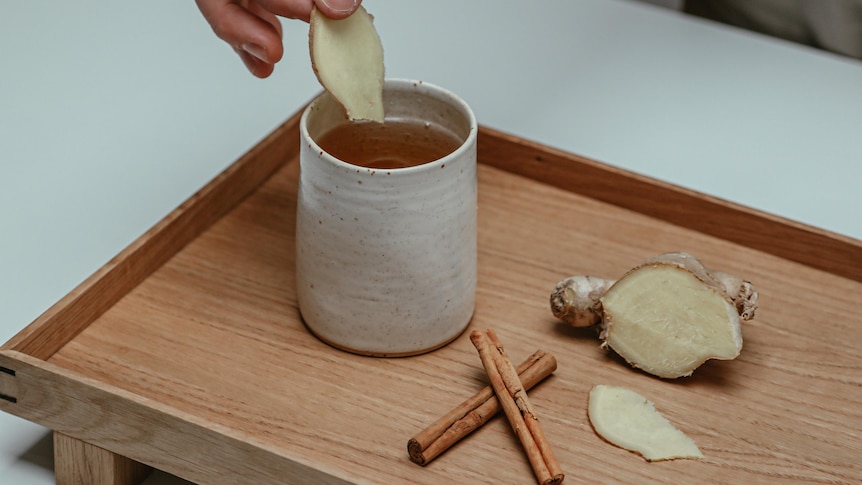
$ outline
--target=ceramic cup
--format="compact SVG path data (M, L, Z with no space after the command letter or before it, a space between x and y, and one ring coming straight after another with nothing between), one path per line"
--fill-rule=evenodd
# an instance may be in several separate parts
M477 241L476 120L469 106L452 92L424 82L388 78L384 88L385 119L410 118L449 127L463 142L455 151L437 160L408 168L384 169L367 168L330 156L315 141L336 124L347 123L341 107L326 92L310 103L300 120L301 143L296 232L297 294L301 315L308 329L322 340L338 348L360 354L379 356L409 356L434 350L454 340L467 327L475 307Z

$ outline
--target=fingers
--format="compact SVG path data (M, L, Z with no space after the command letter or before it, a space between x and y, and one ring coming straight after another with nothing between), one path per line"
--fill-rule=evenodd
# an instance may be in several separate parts
M263 61L254 55L249 53L249 51L239 48L234 48L234 50L240 58L247 69L251 74L259 78L265 78L272 74L274 70L274 64Z
M315 5L325 16L337 19L344 18L350 15L358 8L361 3L361 0L314 0Z
M267 77L272 73L275 63L281 59L283 52L281 24L275 14L265 9L254 1L214 0L196 0L198 7L211 26L216 35L233 47L251 73L258 77Z
M353 13L360 4L362 0L196 0L197 6L218 37L228 43L237 53L250 72L255 76L263 78L268 76L273 72L274 64L282 58L284 50L282 42L282 27L278 16L309 21L312 9L316 7L326 16L334 18L344 18Z
M293 19L299 19L308 22L313 5L313 0L252 0L257 2L262 7L268 11L278 16Z
M257 2L251 0L248 4L248 9L253 13L271 24L277 31L280 39L282 36L282 25L277 15L267 10Z
M347 17L355 11L361 3L361 0L257 0L265 9L279 16L302 20L308 22L310 18L310 14L313 6L315 6L325 15L332 18L338 19Z

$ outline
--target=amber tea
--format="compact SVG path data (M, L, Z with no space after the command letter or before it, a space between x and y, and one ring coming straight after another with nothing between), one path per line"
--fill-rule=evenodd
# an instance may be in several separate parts
M420 165L442 158L456 150L464 141L457 135L444 127L414 119L387 119L384 124L366 121L338 124L317 138L316 142L324 151L341 160L352 164L371 168L384 169L402 168Z

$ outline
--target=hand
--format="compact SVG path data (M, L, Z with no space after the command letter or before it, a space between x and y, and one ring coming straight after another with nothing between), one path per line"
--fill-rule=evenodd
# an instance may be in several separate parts
M197 6L218 37L226 42L235 50L251 73L260 78L268 77L273 71L274 65L283 57L282 28L279 17L284 17L308 22L314 5L325 15L332 18L344 18L353 13L362 0L196 0Z

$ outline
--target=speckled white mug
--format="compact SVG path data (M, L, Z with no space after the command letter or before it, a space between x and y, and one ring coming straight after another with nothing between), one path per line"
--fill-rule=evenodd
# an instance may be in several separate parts
M455 94L428 83L390 78L385 82L384 99L386 118L415 118L449 127L464 141L459 148L445 157L422 165L396 169L377 169L362 167L334 158L319 147L315 140L335 124L346 122L341 108L326 92L312 102L303 113L300 123L301 141L296 233L297 261L297 297L302 318L311 332L334 347L361 354L377 356L405 356L427 352L445 345L460 335L468 325L475 307L477 241L476 232L477 193L476 172L477 123L469 106Z

